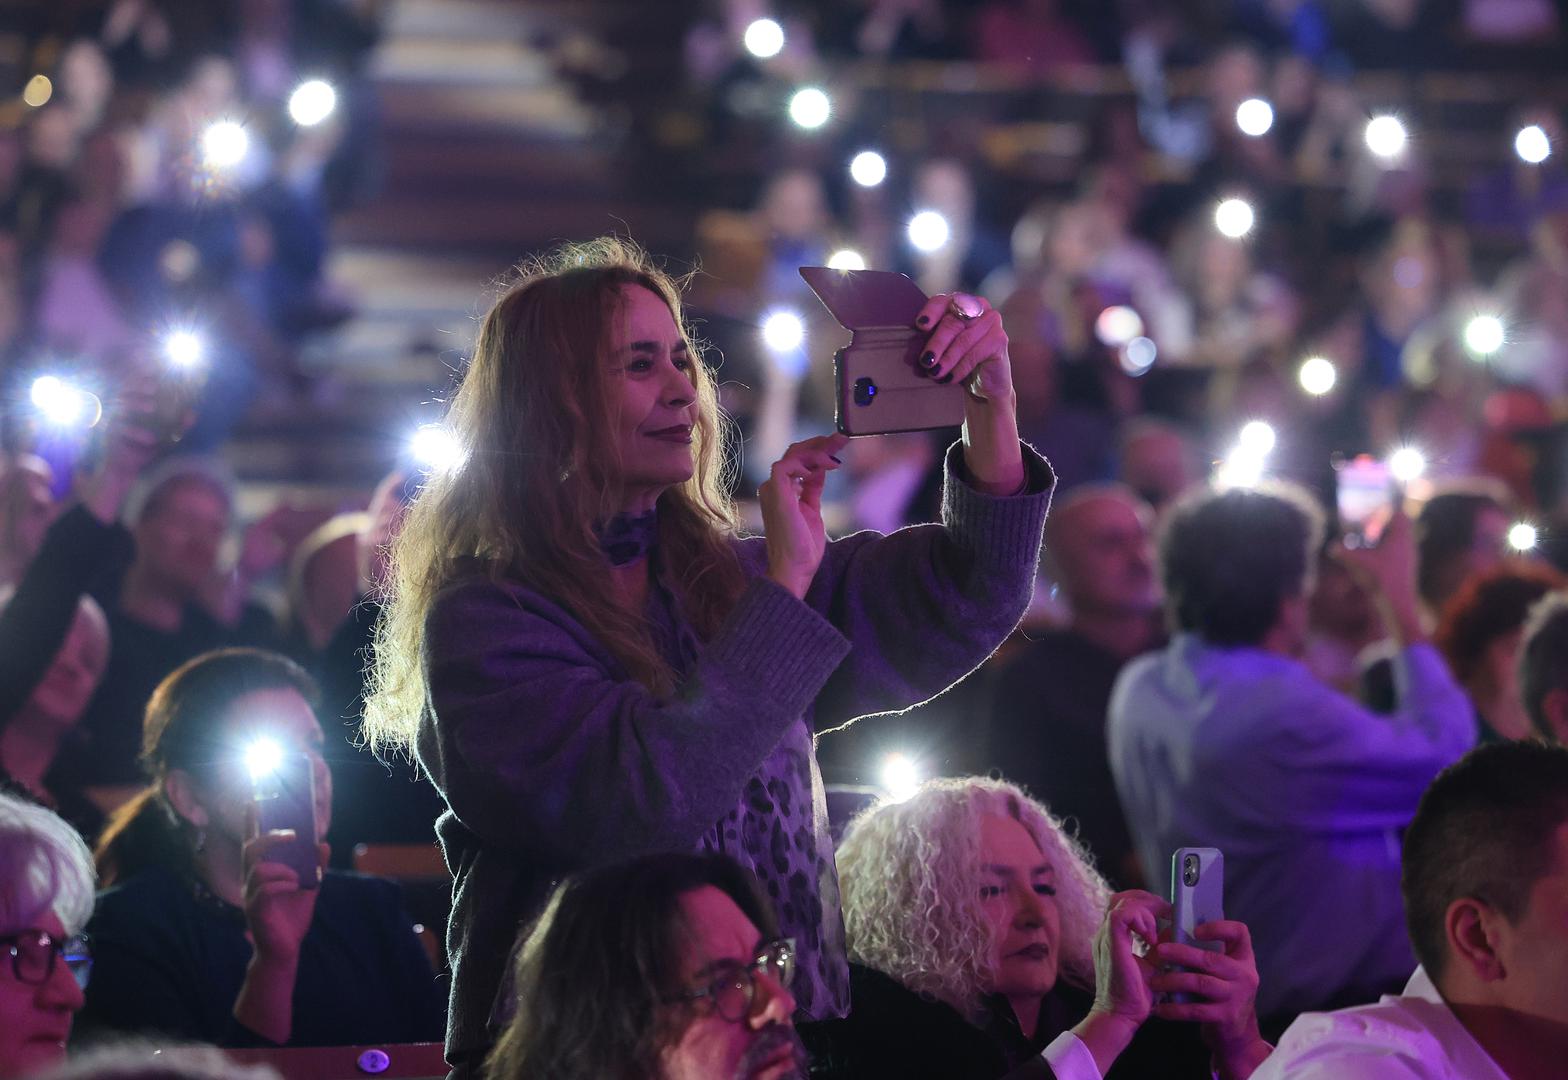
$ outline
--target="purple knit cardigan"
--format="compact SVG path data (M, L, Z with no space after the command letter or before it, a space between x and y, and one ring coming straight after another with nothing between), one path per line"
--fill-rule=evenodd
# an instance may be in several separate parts
M448 941L452 975L446 1054L461 1074L476 1068L506 1007L497 1001L518 931L541 907L554 883L575 870L641 854L696 850L743 804L749 784L780 781L779 756L799 745L808 764L785 799L810 809L808 845L822 854L819 879L806 884L804 901L815 906L797 985L803 1011L815 1019L843 1015L849 1007L841 917L820 779L809 734L869 714L906 708L940 693L982 663L1017 625L1030 600L1054 476L1045 460L1026 447L1027 492L1016 497L988 497L963 481L962 452L956 444L947 454L941 525L910 526L885 536L868 531L830 542L804 603L766 578L765 541L759 537L735 541L749 583L719 631L701 649L670 700L656 699L559 605L522 585L470 578L444 591L427 622L426 661L431 700L417 739L417 755L449 806L436 827L455 881ZM784 934L800 933L786 916Z

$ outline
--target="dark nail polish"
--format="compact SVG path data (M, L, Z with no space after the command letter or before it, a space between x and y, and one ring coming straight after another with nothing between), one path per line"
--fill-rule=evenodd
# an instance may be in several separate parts
M920 356L919 361L921 367L927 369L935 367L936 363L936 359L933 352L927 351Z
M922 327L927 325L930 321L928 316L922 315L917 320L917 325Z
M949 373L940 377L935 380L938 384L947 384L951 382L953 378L953 373L949 372Z
M837 456L833 455L829 455L831 460L837 464L842 465L842 459Z

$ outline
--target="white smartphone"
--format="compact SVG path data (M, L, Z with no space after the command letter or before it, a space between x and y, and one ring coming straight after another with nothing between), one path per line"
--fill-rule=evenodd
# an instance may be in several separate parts
M1202 941L1195 938L1193 932L1198 925L1223 919L1223 854L1215 848L1182 847L1172 855L1171 876L1172 931L1175 942L1211 951L1223 951L1224 945L1218 941ZM1195 999L1189 994L1171 994L1171 1001L1178 1003L1187 1003Z

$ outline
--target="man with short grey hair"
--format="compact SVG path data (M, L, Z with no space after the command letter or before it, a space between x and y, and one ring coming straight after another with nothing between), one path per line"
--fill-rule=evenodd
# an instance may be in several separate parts
M1383 989L1402 985L1415 963L1405 936L1399 886L1399 836L1431 778L1475 742L1475 722L1465 697L1426 638L1419 613L1411 524L1403 515L1394 517L1376 548L1337 553L1377 597L1385 622L1402 647L1396 662L1401 707L1391 716L1379 716L1316 680L1300 658L1307 635L1307 609L1323 515L1305 491L1283 486L1199 494L1176 506L1158 542L1167 617L1175 636L1167 648L1134 660L1121 674L1111 701L1108 737L1112 771L1150 888L1162 892L1172 852L1182 846L1218 847L1226 856L1226 915L1252 926L1260 975L1259 1014L1276 1018L1311 1008L1372 999Z

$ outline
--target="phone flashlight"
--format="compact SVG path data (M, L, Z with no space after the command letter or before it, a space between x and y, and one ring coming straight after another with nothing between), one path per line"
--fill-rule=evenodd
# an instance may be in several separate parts
M282 746L274 739L267 737L262 737L251 742L245 749L244 756L247 767L253 782L261 781L275 773L283 763L284 753Z
M102 403L96 395L72 384L58 376L45 374L35 378L31 385L29 396L33 407L47 424L60 429L89 428L96 425L102 414Z
M201 364L206 354L206 343L200 335L190 330L173 330L165 336L163 344L165 357L172 366L181 370L189 370Z
M890 799L895 802L902 802L913 796L921 782L921 770L917 762L906 754L899 752L894 752L887 755L882 765L880 775L881 785L887 792Z

